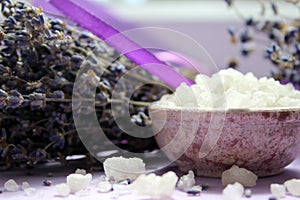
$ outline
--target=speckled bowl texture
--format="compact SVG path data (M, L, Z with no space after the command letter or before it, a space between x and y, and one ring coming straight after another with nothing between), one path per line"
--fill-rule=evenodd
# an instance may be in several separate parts
M289 109L285 108L280 109L252 110L205 111L194 109L167 108L152 106L150 112L153 122L153 129L155 134L155 138L159 146L169 159L176 162L180 170L184 172L192 170L199 176L216 177L220 177L223 171L234 165L250 170L260 177L275 175L281 173L284 167L291 163L296 157L300 148L300 108ZM206 143L202 148L208 152L199 156L200 149L203 143ZM203 142L206 136L208 142Z

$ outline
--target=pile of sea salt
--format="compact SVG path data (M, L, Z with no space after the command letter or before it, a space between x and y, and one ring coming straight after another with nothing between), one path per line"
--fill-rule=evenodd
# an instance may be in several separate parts
M201 74L197 75L195 79L195 84L189 87L184 82L177 88L175 93L171 95L165 95L155 105L159 105L171 107L196 107L206 109L215 109L256 108L292 107L300 106L300 92L294 89L293 85L291 84L282 85L277 81L272 78L257 78L251 73L243 74L231 68L229 69L221 70L211 77Z

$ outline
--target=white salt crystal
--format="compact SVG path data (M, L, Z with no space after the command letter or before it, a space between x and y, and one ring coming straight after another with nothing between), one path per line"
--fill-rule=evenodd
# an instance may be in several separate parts
M276 198L278 199L280 198L284 198L286 194L286 187L284 185L280 184L271 184L270 187L271 194Z
M67 184L63 183L59 184L58 184L55 186L56 192L59 196L65 197L69 195L70 193L70 188Z
M101 175L97 180L97 184L98 182L102 182L107 181L107 179L105 175Z
M18 190L19 186L15 181L16 180L10 179L4 183L4 188L8 191L12 192L16 192Z
M223 190L222 195L223 193L223 200L241 200L244 193L244 187L239 183L237 182L233 184L228 184Z
M252 190L251 189L247 189L244 191L245 197L250 198L252 195Z
M25 195L28 196L33 196L37 194L37 192L36 188L30 187L29 188L25 188L24 191Z
M97 188L99 192L104 193L108 192L112 190L112 184L107 181L101 181L97 184Z
M86 175L86 170L84 169L78 169L80 168L76 169L75 174L79 174Z
M247 187L251 187L256 185L257 177L254 173L244 168L239 168L238 166L234 165L229 169L227 170L222 173L222 182L223 186L225 186L229 184L234 184L232 183L238 182L244 186Z
M197 105L197 101L195 95L192 90L191 87L187 86L187 84L185 83L181 83L180 88L179 86L176 90L176 98L177 104L187 107L195 105Z
M24 190L31 187L29 183L27 182L23 182L22 185L22 190Z
M131 158L117 157L113 157L105 160L103 164L106 177L112 178L113 177L115 181L120 181L126 179L134 180L135 179L140 175L145 173L145 164L142 159L138 158Z
M90 194L90 190L86 189L82 190L81 190L75 193L75 196L82 197L89 196Z
M119 191L113 191L110 196L111 199L117 199L121 196L120 195Z
M171 197L175 189L176 183L178 179L178 178L175 173L170 171L166 173L161 176L156 176L156 175L152 173L148 175L142 175L137 178L132 184L132 188L135 193L149 196L154 199L166 199Z
M290 180L289 180L285 182L284 181L284 185L291 194L295 196L300 196L300 179L292 179Z
M183 175L182 178L181 176L177 184L177 186L179 189L184 191L190 188L195 185L195 179L194 172L190 170L187 175Z
M196 107L208 109L223 108L230 109L239 108L237 109L246 108L263 108L286 107L295 107L300 106L300 92L294 89L294 88L291 84L283 85L271 78L267 78L265 77L258 79L251 73L243 74L233 69L224 69L215 74L210 77L200 74L195 77L195 84L190 87L183 83L177 88L175 93L172 95L163 96L160 101L156 102L155 104L173 107L181 106L186 107Z
M69 187L71 192L74 193L78 192L78 191L86 189L89 185L92 180L92 175L90 174L83 175L81 174L77 174L73 173L73 174L68 175L66 179L66 182Z

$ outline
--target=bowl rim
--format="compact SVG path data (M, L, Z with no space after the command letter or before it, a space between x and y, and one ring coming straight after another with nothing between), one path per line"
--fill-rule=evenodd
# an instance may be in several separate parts
M153 103L149 107L149 111L161 110L168 111L181 111L190 112L209 113L263 113L274 113L289 112L293 112L300 113L300 107L283 107L263 108L224 108L226 109L218 108L213 109L207 108L191 107L187 107L171 106L161 105Z

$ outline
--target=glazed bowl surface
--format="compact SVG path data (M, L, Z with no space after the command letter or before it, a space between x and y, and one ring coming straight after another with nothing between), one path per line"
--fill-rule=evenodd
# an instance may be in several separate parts
M203 110L195 108L188 108L157 106L152 105L150 108L150 114L152 118L154 132L156 141L161 149L171 161L175 161L181 171L186 172L192 169L198 176L215 177L220 177L222 172L234 165L250 170L260 177L275 175L281 173L285 167L295 159L300 149L300 108L251 109L215 110Z

